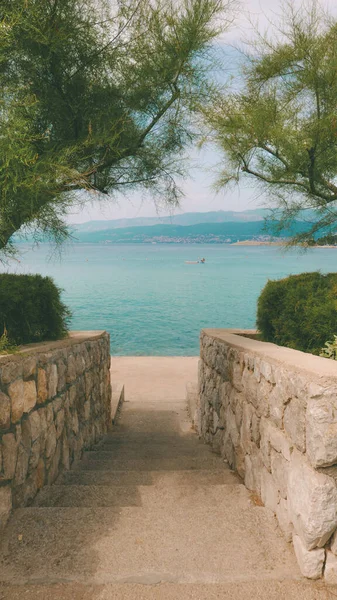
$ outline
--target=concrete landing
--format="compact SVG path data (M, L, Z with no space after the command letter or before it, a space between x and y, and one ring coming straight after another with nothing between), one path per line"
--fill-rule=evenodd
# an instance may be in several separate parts
M136 400L146 402L154 400L156 402L176 400L184 400L186 395L186 384L190 381L197 381L197 374L199 357L112 357L111 362L111 381L118 380L123 382L125 386L125 396L128 401Z
M292 548L282 537L274 517L266 508L257 505L238 477L192 431L185 400L185 383L196 378L197 359L122 358L112 360L114 376L125 384L125 401L113 430L69 472L63 474L53 486L43 489L31 506L14 512L0 545L0 600L8 600L146 600L306 600L330 600L333 588L325 589L323 582L313 583L301 578Z

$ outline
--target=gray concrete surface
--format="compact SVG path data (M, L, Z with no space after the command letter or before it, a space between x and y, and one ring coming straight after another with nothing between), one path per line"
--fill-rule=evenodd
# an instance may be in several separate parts
M144 359L132 359L128 381L126 358L121 360L121 372L117 372L117 361L113 367L119 380L125 382L125 399L120 416L113 430L94 451L85 455L72 471L61 476L54 486L41 492L33 507L17 510L13 515L0 545L0 600L111 600L213 600L217 599L240 600L244 598L264 600L330 600L333 589L326 589L322 582L312 583L301 578L291 546L285 542L271 513L259 505L225 463L197 438L191 429L183 393L186 381L192 381L196 365L196 359L163 359L163 379L160 378L160 359ZM156 374L151 386L151 371ZM165 388L171 400L165 396Z

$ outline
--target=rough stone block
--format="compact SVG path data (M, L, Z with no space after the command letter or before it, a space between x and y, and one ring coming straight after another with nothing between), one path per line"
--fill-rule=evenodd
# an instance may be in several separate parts
M4 430L9 429L11 421L11 405L10 398L5 394L0 391L0 429Z
M23 361L23 377L24 379L28 379L31 377L35 376L37 364L36 357L32 356L30 356Z
M288 482L288 505L290 518L293 523L296 534L300 536L308 550L318 547L323 547L337 527L337 490L334 480L326 475L315 471L303 456L298 451L294 450L290 462Z
M257 448L252 447L249 455L245 455L244 460L244 478L245 486L249 489L256 492L259 496L261 492L261 476L263 465L259 452Z
M2 452L3 472L5 480L10 480L14 478L17 460L18 445L15 437L13 433L7 433L2 438Z
M330 585L337 585L337 557L331 551L327 550L326 553L326 559L324 573L325 582Z
M43 404L48 398L48 389L47 376L46 372L43 368L38 368L37 386L38 403Z
M25 413L29 413L35 406L37 401L37 393L35 381L25 381L23 385L24 385L24 411Z
M22 485L25 481L28 471L29 459L29 455L26 450L22 445L19 445L18 450L17 460L15 472L15 476L14 483L16 487Z
M276 486L282 498L287 499L288 474L289 470L289 461L285 460L282 454L271 448L271 472Z
M293 526L290 520L287 500L281 498L279 503L276 509L276 516L281 530L287 542L291 542L293 534Z
M285 433L272 424L268 419L261 420L261 426L263 430L263 435L266 440L269 440L270 446L274 448L278 452L282 454L285 459L289 461L292 453L293 445ZM261 438L262 436L262 429L261 431Z
M325 558L325 549L316 549L308 550L302 541L300 537L294 534L293 539L294 548L296 556L301 572L303 576L312 579L318 579L322 577L323 569Z
M272 365L268 362L265 360L261 360L260 363L260 374L270 383L274 384L275 382L274 370Z
M57 443L57 439L56 430L54 424L55 423L52 423L49 428L47 432L46 442L45 453L47 459L53 456L54 453L56 448Z
M58 380L58 376L57 365L55 364L50 364L47 372L48 388L48 398L50 399L55 397L57 393Z
M245 402L243 405L242 416L242 420L240 434L240 440L241 446L246 453L250 452L252 441L252 420L254 412L253 407L249 403Z
M0 487L0 531L4 528L9 518L12 508L12 492L10 486L6 486L4 487Z
M334 408L331 398L327 396L328 397L314 398L309 399L307 407L306 421L307 454L311 464L315 467L329 466L337 462L337 413Z
M21 418L23 414L24 410L24 387L22 379L18 379L9 385L8 390L9 396L11 400L11 418L13 423L18 422Z
M261 473L261 497L262 501L266 508L271 510L276 514L277 507L279 500L279 495L278 490L275 484L273 477L265 467L263 467Z
M337 530L336 530L333 535L331 541L331 550L337 557Z
M4 385L10 384L15 380L22 377L22 362L15 360L11 360L5 364L1 364L1 370L0 372L1 376L1 380Z
M284 428L290 438L299 451L305 454L306 446L306 403L295 397L290 400L285 409L284 416Z
M284 402L284 398L280 391L279 386L275 385L272 389L269 395L269 415L271 420L278 428L283 429L283 419L285 407Z

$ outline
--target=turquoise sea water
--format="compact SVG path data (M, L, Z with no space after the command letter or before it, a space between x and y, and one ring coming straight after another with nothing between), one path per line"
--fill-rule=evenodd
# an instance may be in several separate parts
M52 276L64 290L63 298L73 311L72 328L80 330L105 329L111 334L111 353L117 355L195 355L199 353L199 332L202 327L230 327L251 328L255 326L257 297L268 279L280 278L290 274L321 269L323 273L337 270L337 249L315 249L302 254L295 250L284 252L278 247L261 247L214 245L96 245L76 244L66 249L61 260L48 258L50 249L42 245L33 251L21 245L20 262L12 261L8 267L0 267L1 271L35 273ZM206 264L185 264L186 260L196 260L200 257L206 257Z

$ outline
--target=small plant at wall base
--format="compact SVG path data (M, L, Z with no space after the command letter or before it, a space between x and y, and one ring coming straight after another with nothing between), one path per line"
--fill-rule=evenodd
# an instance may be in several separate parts
M337 360L337 335L334 335L334 337L333 341L328 341L326 342L324 347L321 349L320 356L334 360Z
M258 300L257 324L262 340L302 351L320 355L326 341L332 338L333 332L337 332L337 273L323 274L316 272L295 275L276 281L268 281Z
M55 284L51 278L38 275L26 275L0 274L0 322L5 324L4 334L1 338L4 352L7 346L11 347L15 345L61 339L67 335L71 313L61 300L61 291Z
M5 327L2 335L0 338L0 354L12 354L16 352L17 351L17 347L16 345L11 343L8 338L6 327Z

